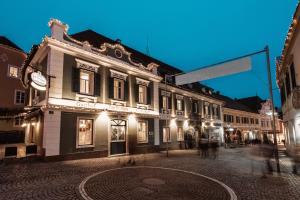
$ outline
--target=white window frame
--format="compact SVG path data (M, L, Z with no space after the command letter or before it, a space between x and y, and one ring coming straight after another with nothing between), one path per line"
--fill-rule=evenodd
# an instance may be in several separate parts
M77 121L76 128L77 126L76 133L76 147L77 149L84 148L94 147L95 146L94 141L95 136L96 132L95 127L95 119L93 118L87 117L83 117L79 116L81 117L77 117ZM81 145L79 143L79 124L80 120L92 120L92 140L91 144Z
M171 142L171 132L170 127L163 127L163 139L163 143L167 143L167 137L166 139L165 132L164 130L167 129L168 131L169 138L168 139L169 139L168 142L168 143Z
M148 121L146 120L139 120L137 124L137 143L141 144L142 143L148 143ZM146 137L145 136L146 140L139 140L139 123L145 123L146 125L146 129L145 133L144 133Z
M89 70L80 69L79 76L79 92L80 94L93 95L94 93L94 72L88 71ZM89 78L88 83L89 90L90 91L86 92L86 87L84 91L81 90L81 85L82 81L81 77L81 73L85 73L89 74Z
M16 105L24 105L26 101L26 98L25 100L26 96L25 91L21 90L15 90L14 103ZM24 102L22 103L23 102L19 103L17 101L17 93L20 92L24 94Z
M113 91L114 89L113 93L114 99L121 100L123 101L124 99L124 89L125 81L121 79L115 78L113 80ZM121 94L119 94L119 88L120 90L119 83L121 83ZM118 83L118 85L117 86L114 84Z
M138 98L139 102L137 103L143 104L147 104L147 86L143 85L138 85ZM143 90L143 96L141 96L140 88L141 89Z
M19 77L20 72L20 68L14 65L8 64L7 76L11 78L15 78L18 79ZM16 68L17 70L17 77L13 76L11 76L10 72L10 68Z
M168 97L166 96L162 96L162 109L167 110L168 108Z
M183 127L178 127L177 130L177 141L184 141L184 134ZM180 128L182 132L182 135L181 138L179 133L181 132L179 130Z
M183 100L181 99L177 99L176 102L177 106L177 110L180 111L184 110L183 109ZM180 105L180 106L179 107L179 105Z

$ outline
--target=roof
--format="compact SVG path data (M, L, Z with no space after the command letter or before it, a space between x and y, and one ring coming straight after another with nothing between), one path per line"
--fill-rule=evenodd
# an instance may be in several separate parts
M158 74L164 78L165 74L172 75L180 73L184 72L183 71L175 67L156 59L136 50L123 44L122 44L131 54L132 59L133 59L146 65L152 62L153 62L159 65L158 70ZM89 29L69 35L76 40L83 42L87 41L91 45L96 48L100 48L101 45L106 42L109 43L113 44L114 43L118 43L118 41L117 40L113 40L109 38L90 29ZM203 95L210 96L207 92L203 92L202 89L204 88L207 90L215 91L213 89L202 84L198 83L194 83L186 85L180 86L179 87L175 85L175 82L173 78L172 80L168 80L168 84L184 89L203 94Z
M219 99L225 102L225 103L224 107L227 108L248 112L254 113L258 113L258 112L241 103L236 100L232 99L229 97L219 94L215 94L214 96Z
M0 36L0 44L11 47L12 48L16 49L23 52L23 50L18 46L10 40L4 36Z
M267 100L263 100L258 96L252 96L250 97L249 97L238 99L236 101L248 107L252 110L258 113L262 106L262 102L263 103Z

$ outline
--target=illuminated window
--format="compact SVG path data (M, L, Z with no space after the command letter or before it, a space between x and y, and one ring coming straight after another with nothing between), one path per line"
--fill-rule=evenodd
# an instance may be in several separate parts
M162 98L162 106L164 110L168 109L168 97L164 96Z
M182 103L184 101L177 99L177 110L182 111L183 106Z
M111 123L111 132L112 130L111 137L111 142L123 142L125 141L126 125L126 121L124 120L112 120Z
M116 79L114 79L114 99L123 100L124 100L124 80Z
M147 102L147 97L146 99L147 95L147 87L143 85L139 85L138 91L139 95L139 103L146 104Z
M25 92L23 91L16 90L15 93L15 104L25 104Z
M183 141L184 140L183 129L182 127L178 127L178 131L177 140L179 141Z
M91 83L92 85L92 73L90 72L81 70L80 73L80 93L87 94L91 94L92 92Z
M93 145L93 119L79 119L78 122L78 147L83 146L89 146Z
M147 143L148 141L148 126L147 121L139 121L138 124L138 132L137 137L138 143Z
M171 141L170 128L168 127L164 127L163 130L163 142L167 143L166 142L168 141L169 143Z
M18 67L9 65L8 72L8 76L11 77L18 78L19 72L19 68Z

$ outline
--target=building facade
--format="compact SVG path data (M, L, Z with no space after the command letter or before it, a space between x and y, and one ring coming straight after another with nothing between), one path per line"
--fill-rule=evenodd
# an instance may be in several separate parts
M286 146L289 153L294 154L300 154L300 93L299 87L300 83L300 58L299 54L300 50L300 36L299 31L300 27L299 23L300 9L299 4L298 4L289 29L285 42L282 54L277 60L276 75L277 83L280 89L281 97L282 108L284 128L284 132L286 137Z
M21 82L20 77L22 64L26 57L26 53L19 47L11 41L4 36L0 36L0 94L1 92L0 99L0 158L13 156L16 157L20 157L25 153L26 145L24 128L22 127L24 112L24 106L26 105L27 101L26 91ZM15 147L18 146L19 148Z

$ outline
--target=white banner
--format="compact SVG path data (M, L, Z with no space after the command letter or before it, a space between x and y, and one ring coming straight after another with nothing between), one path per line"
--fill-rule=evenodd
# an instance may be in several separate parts
M201 81L215 78L247 71L251 70L251 58L249 57L245 57L247 58L244 58L228 62L220 64L214 65L213 66L201 69L181 75L175 76L176 85L182 85Z

